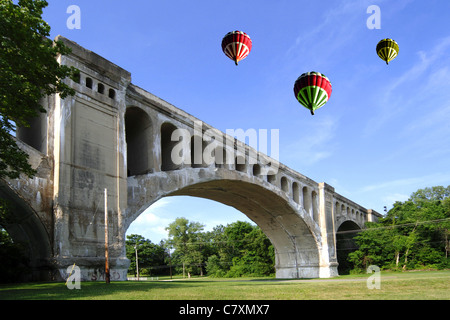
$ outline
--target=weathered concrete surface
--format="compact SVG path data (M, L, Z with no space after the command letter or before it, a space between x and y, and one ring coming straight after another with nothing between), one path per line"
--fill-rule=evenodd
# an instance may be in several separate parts
M57 96L48 97L45 103L48 112L34 122L32 128L18 132L39 174L33 179L21 179L5 182L0 189L5 196L22 200L15 201L30 218L28 226L22 234L31 234L28 239L42 239L43 246L29 249L45 263L48 278L65 279L67 267L75 263L81 268L83 280L104 280L104 188L108 190L109 244L111 276L113 280L125 280L129 262L125 255L125 233L130 224L151 204L164 196L187 195L211 199L239 209L263 229L274 245L276 256L276 275L280 278L330 277L337 274L336 232L341 224L350 220L360 227L377 217L377 213L364 208L335 192L334 188L324 183L318 183L211 127L192 116L131 83L130 73L65 38L59 37L73 50L70 55L59 58L60 63L77 67L80 71L80 82L66 81L75 91L75 96L63 99ZM200 155L213 155L216 161L210 162ZM174 140L172 134L178 133L183 128L183 135ZM173 155L182 156L183 162L174 161ZM178 150L181 141L186 148Z

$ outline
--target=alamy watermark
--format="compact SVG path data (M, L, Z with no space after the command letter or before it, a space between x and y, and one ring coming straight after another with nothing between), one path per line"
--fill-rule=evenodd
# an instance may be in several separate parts
M367 279L367 288L371 290L374 289L381 289L381 272L379 267L375 265L370 265L367 269L367 273L372 275Z
M66 23L66 25L68 29L72 30L73 29L81 29L81 10L79 6L77 5L71 5L67 7L66 13L71 15L67 18Z
M74 289L81 289L81 271L79 267L74 264L73 266L69 266L66 271L68 275L68 277L65 284L66 284L67 288L71 290Z
M279 164L279 129L270 129L270 143L269 145L268 129L248 129L244 131L243 129L227 129L225 134L217 129L211 128L203 131L203 125L202 121L194 121L194 130L192 134L190 130L179 128L174 130L171 135L171 141L176 143L174 144L171 153L171 160L174 165L201 165L208 166L213 164L220 165L229 165L258 164L261 166L260 171L260 175L275 174L278 172ZM249 149L245 144L248 140ZM270 147L270 159L268 156ZM237 142L238 139L241 143Z
M370 5L367 9L367 14L371 14L368 18L366 22L366 25L368 29L381 29L381 11L379 6L375 5Z

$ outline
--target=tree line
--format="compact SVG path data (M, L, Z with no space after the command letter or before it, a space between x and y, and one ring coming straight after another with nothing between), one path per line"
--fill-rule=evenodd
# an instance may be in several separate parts
M204 225L197 222L190 222L187 218L179 217L167 227L169 238L157 245L139 235L129 235L126 240L127 256L131 261L129 274L137 274L136 265L136 250L138 258L139 271L140 275L158 275L181 274L187 277L191 275L206 275L216 277L266 276L274 273L274 249L270 241L260 228L247 222L237 221L225 226L221 225L214 227L212 231L203 231Z
M348 260L356 271L365 270L370 265L376 265L383 269L400 270L422 269L426 268L441 269L450 267L449 258L450 242L449 244L450 222L450 187L437 186L418 190L413 193L407 201L394 203L393 208L388 211L385 216L376 223L367 223L365 231L358 233L354 239L359 249L348 255Z

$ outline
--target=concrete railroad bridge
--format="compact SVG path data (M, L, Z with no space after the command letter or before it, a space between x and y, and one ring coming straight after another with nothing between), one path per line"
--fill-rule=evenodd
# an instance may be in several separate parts
M338 238L340 231L363 228L366 221L375 221L381 215L372 210L368 210L335 192L333 187L325 183L318 183L256 151L233 137L224 135L226 141L215 149L216 161L210 164L174 164L170 156L175 143L170 137L176 129L185 129L192 134L192 142L199 138L194 129L199 120L131 83L131 74L96 54L63 37L58 38L72 49L72 54L58 58L61 64L74 66L81 71L78 81L65 80L77 93L63 100L57 95L47 97L44 102L47 112L34 120L30 128L17 130L19 145L30 155L30 161L38 174L34 177L0 181L0 196L12 200L16 219L4 227L16 241L27 243L32 269L31 280L61 280L67 277L66 268L76 263L81 269L82 280L104 280L104 188L108 190L108 225L111 280L125 280L129 263L125 251L125 233L130 224L150 205L165 196L186 195L211 199L236 208L245 214L259 226L274 245L276 257L276 277L281 278L296 278L329 277L338 275ZM202 124L202 134L218 129ZM217 161L220 147L225 161Z

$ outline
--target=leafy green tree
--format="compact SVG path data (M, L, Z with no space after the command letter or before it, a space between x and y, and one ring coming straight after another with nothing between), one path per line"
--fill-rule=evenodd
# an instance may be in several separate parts
M189 222L189 220L185 218L178 218L165 229L168 231L169 238L167 242L170 246L176 250L173 257L176 262L177 258L181 262L183 273L184 275L187 271L188 274L198 273L202 274L203 255L200 252L202 243L200 234L204 227L203 225L197 222Z
M224 277L226 273L224 270L225 269L217 254L215 254L208 257L206 265L206 271L208 275L208 276L217 277Z
M274 272L274 250L270 241L258 226L254 226L247 222L237 221L226 226L221 234L222 236L220 240L223 244L215 255L208 257L206 269L209 276L226 277L257 276L269 275Z
M441 186L436 186L432 187L427 187L429 188L420 189L415 192L410 196L409 200L412 201L417 204L426 201L424 202L431 201L441 201L449 197L450 195L450 186L445 187Z
M396 202L391 210L377 223L368 224L367 229L359 233L355 238L359 249L348 256L355 269L366 269L371 263L384 268L397 269L403 270L426 267L443 268L448 267L448 256L449 246L448 237L450 226L450 187L437 186L418 190L405 202Z
M75 93L64 81L65 78L76 74L76 68L60 65L57 61L57 56L67 54L71 51L60 41L54 42L47 38L50 34L50 26L41 18L44 8L48 5L47 1L39 0L19 0L17 5L11 0L0 0L0 138L0 177L17 178L21 172L31 177L35 172L28 162L28 155L19 148L11 133L15 131L17 127L28 127L30 119L35 117L41 112L46 112L40 102L44 96L59 93L62 98Z
M185 218L178 218L166 228L169 232L168 245L175 249L172 255L172 263L177 266L179 272L203 275L204 268L209 276L222 277L259 276L269 275L274 272L274 250L272 244L259 227L254 226L247 222L238 221L225 226L221 225L217 226L211 231L203 232L203 225L196 222L191 222Z
M137 275L136 268L136 251L137 249L139 272L140 275L152 275L167 274L167 265L165 265L165 250L161 245L153 244L150 240L146 239L140 235L133 234L127 236L126 245L126 253L127 257L131 262L128 272Z
M215 227L211 232L208 232L209 243L208 248L209 246L208 256L207 254L206 271L208 276L219 277L224 277L226 273L229 269L232 264L232 254L234 250L233 246L227 241L227 237L225 233L225 226L221 225Z
M269 239L265 235L259 227L249 225L253 228L249 232L245 234L242 242L243 244L240 254L233 258L233 264L227 274L229 277L252 276L267 276L274 272L274 249Z

